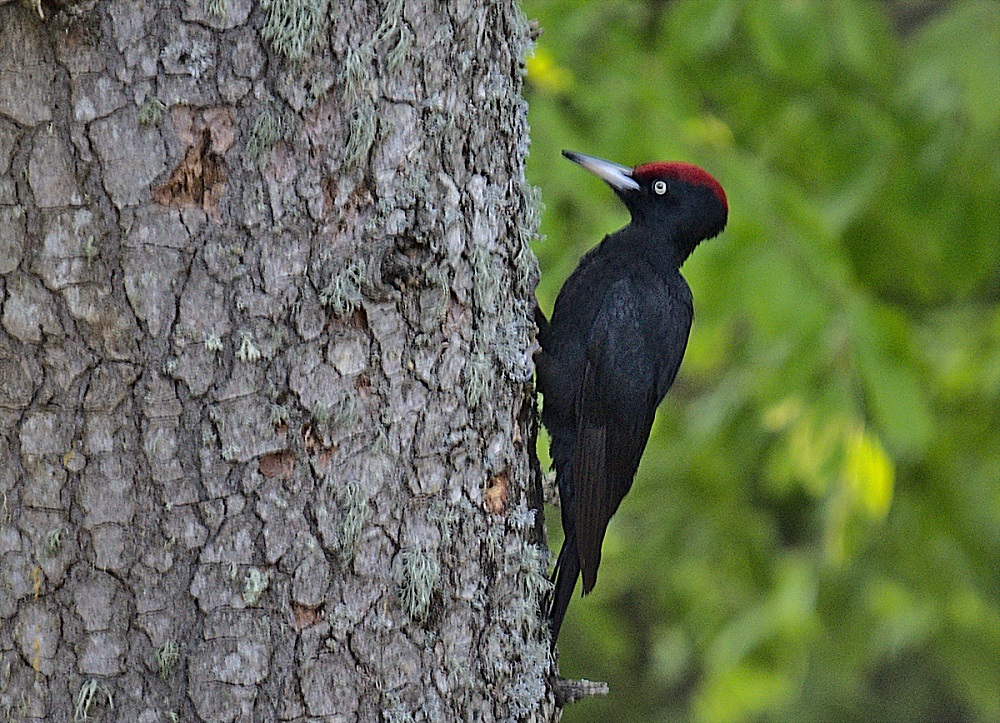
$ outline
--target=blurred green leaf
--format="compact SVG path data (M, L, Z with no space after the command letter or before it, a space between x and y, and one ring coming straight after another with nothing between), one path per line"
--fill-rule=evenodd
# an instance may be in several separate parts
M874 518L883 518L888 512L892 498L895 479L895 466L876 436L859 427L851 431L846 441L845 458L843 474L845 483L858 500L862 511Z

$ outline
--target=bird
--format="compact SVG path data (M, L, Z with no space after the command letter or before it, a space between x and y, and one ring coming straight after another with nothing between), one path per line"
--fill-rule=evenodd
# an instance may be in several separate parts
M578 578L582 573L582 596L595 587L607 525L630 489L653 424L656 410L674 381L684 355L693 318L693 296L679 269L701 241L716 237L726 226L729 208L726 194L719 182L700 167L684 162L645 163L631 168L582 153L563 151L565 157L604 180L629 210L631 221L587 253L561 288L550 319L536 309L539 350L535 358L538 390L543 398L542 421L548 431L559 493L564 539L553 573L548 615L553 650Z

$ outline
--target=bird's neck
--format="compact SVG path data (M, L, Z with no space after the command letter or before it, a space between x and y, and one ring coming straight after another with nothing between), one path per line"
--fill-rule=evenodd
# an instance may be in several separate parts
M637 224L633 222L611 237L609 241L614 239L614 247L628 257L644 260L660 273L666 274L675 273L689 256L693 248L686 248L666 229Z

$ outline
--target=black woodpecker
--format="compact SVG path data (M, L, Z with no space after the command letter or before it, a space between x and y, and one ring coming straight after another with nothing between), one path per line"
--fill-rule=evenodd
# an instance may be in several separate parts
M560 291L550 321L538 312L540 352L536 356L538 389L544 397L542 419L551 436L551 454L556 470L565 540L557 561L549 616L553 648L579 574L583 577L582 594L588 594L595 586L607 524L631 486L650 433L656 409L674 381L684 354L693 317L692 294L679 269L698 244L719 234L727 223L728 205L723 187L701 167L679 162L648 163L629 168L590 156L563 150L563 155L606 181L630 211L632 221L586 254Z

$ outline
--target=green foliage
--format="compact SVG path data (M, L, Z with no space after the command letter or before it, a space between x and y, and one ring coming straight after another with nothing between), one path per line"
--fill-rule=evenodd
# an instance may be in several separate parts
M1000 607L996 570L1000 568L1000 284L1000 5L991 0L932 4L928 16L903 13L906 3L853 0L679 0L671 2L611 0L599 3L527 2L524 10L545 28L526 78L533 140L528 175L541 189L546 208L536 249L542 267L539 301L549 311L559 287L585 250L626 221L626 213L606 187L558 157L564 147L629 164L671 158L699 163L724 183L732 209L727 232L700 247L683 269L695 293L696 318L685 362L659 416L636 483L608 531L599 586L589 598L572 604L561 638L563 676L609 680L611 695L568 708L564 720L990 720L1000 718Z

